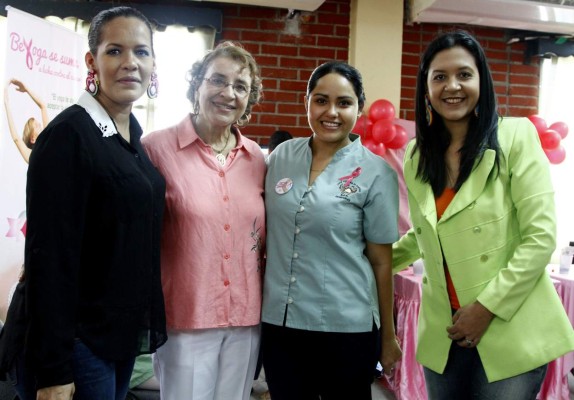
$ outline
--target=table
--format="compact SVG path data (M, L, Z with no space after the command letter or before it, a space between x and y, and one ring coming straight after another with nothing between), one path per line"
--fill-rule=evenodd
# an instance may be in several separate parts
M421 287L422 275L414 275L412 267L394 275L396 332L403 352L403 357L396 367L393 376L389 377L385 376L381 379L383 384L394 393L398 400L427 400L424 376L422 366L417 362L415 357L417 338L418 315L421 301ZM568 374L574 366L574 352L570 352L549 364L547 374L537 399L546 400L569 400ZM550 274L572 324L574 328L574 269L567 275L554 273Z

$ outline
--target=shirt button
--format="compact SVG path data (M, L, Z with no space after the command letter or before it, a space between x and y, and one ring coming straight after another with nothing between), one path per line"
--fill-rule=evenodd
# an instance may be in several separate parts
M421 227L417 228L416 232L418 233L416 234L421 234L421 228L419 228Z
M227 286L225 287L229 286L230 283L229 280L225 280L224 282L224 286Z
M312 191L312 187L310 185L307 189L307 192L311 192Z
M296 282L297 279L295 277L291 277L290 282L292 283Z
M478 227L475 227L474 226L473 231L475 234L479 234L481 232L481 228L477 226Z
M224 176L224 172L222 171L220 171L219 174L220 177L223 177Z
M483 255L480 257L480 261L483 262L484 262L488 261L488 257L489 259L488 255Z
M305 209L304 205L303 207L302 205L299 209L299 212L303 212Z
M301 230L300 229L298 226L295 230L295 234L299 234Z
M229 231L230 230L230 226L229 224L225 224L224 229L225 231Z
M139 154L135 154L135 158L139 158Z
M294 253L293 254L293 258L296 259L298 258L298 253L296 252Z
M290 296L287 300L288 305L289 304L292 304L293 302L293 300Z
M425 285L427 282L427 277L423 277L422 281Z
M230 255L229 254L225 254L224 257L224 259L228 260L230 257Z
M230 199L229 198L226 194L223 198L223 201L226 202Z
M475 206L476 202L472 202L468 207L469 210L472 210Z

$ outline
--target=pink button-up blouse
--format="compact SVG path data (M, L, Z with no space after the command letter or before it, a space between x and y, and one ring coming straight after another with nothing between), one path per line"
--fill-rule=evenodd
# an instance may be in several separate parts
M198 329L237 326L250 326L260 323L261 284L265 238L265 215L263 193L265 170L264 155L255 142L243 136L236 129L237 145L228 156L226 165L222 168L209 147L198 137L189 115L177 125L150 134L141 139L150 158L166 180L167 187L162 236L161 259L162 282L166 306L167 324L169 329Z

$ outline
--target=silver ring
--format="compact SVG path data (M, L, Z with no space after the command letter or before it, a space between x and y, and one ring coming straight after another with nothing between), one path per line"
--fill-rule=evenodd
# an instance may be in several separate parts
M473 345L473 341L468 339L465 339L465 342L467 345L469 347Z

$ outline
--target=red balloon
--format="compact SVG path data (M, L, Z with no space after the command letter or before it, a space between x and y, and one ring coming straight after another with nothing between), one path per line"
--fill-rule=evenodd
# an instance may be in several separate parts
M403 147L408 141L409 140L407 131L401 125L395 124L396 135L395 136L392 140L386 143L385 144L386 147L392 149L399 149Z
M553 130L549 129L540 134L540 138L541 144L543 149L547 150L551 150L555 149L559 146L561 141L561 137L559 133Z
M382 157L384 156L386 152L386 148L385 144L381 143L376 143L372 149L370 149L373 153Z
M547 157L552 164L559 164L564 161L564 160L566 156L565 148L561 145L559 145L556 149L550 150L543 149Z
M363 138L371 137L372 131L373 123L367 116L363 114L358 118L354 127L351 132L358 134Z
M381 120L390 120L394 119L395 115L395 109L393 104L389 101L385 99L379 99L372 103L369 110L369 119L374 122Z
M569 129L567 124L563 122L559 121L554 123L549 126L549 129L553 130L557 132L558 132L562 139L563 139L567 136Z
M539 135L548 129L546 121L541 117L538 115L531 115L527 117L535 126Z
M372 129L372 136L373 140L377 143L386 143L392 141L396 135L396 130L395 126L391 120L380 120L375 122Z
M373 149L374 149L376 144L373 140L372 138L368 138L364 139L361 139L361 141L364 147L368 148L369 150L374 151Z

